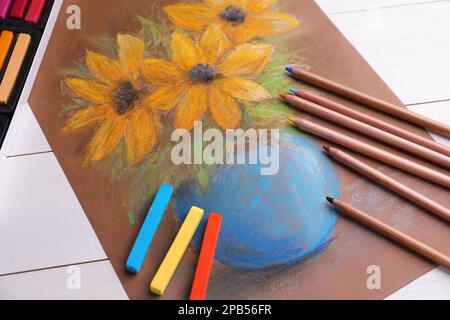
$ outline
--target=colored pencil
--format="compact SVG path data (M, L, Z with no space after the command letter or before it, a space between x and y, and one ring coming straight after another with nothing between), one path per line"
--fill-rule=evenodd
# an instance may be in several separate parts
M21 33L18 37L9 61L4 75L2 81L0 85L0 103L7 104L10 96L20 72L23 62L24 61L31 41L31 37L29 34Z
M383 186L408 199L423 208L435 214L450 223L450 210L434 201L428 198L411 188L393 179L372 167L343 151L336 148L325 146L323 150L334 159L373 180Z
M443 186L450 189L450 175L442 173L436 170L432 169L379 148L365 143L339 132L308 120L302 119L290 118L289 121L293 124L305 131L318 136L365 155L372 158L388 164L392 166L423 178L427 180Z
M205 232L197 266L191 291L190 300L205 300L210 275L220 231L221 226L222 216L215 213L211 213L208 220Z
M159 295L163 295L180 262L202 219L204 211L201 209L196 207L192 207L169 250L151 283L150 288L152 292Z
M291 87L290 91L299 97L330 109L347 116L365 123L372 126L393 134L437 152L439 152L447 156L450 156L450 148L445 145L436 142L431 139L416 134L408 130L406 130L400 127L353 109L347 106L327 98L304 90L299 90Z
M329 109L305 99L299 97L295 95L288 95L284 97L288 103L298 109L320 117L348 129L355 131L379 141L387 144L421 158L442 166L446 168L450 168L450 157L434 151L387 132Z
M450 258L444 254L419 241L412 237L379 220L360 210L340 200L328 197L327 199L338 211L347 216L373 230L399 244L422 256L435 263L448 269L450 269Z
M362 92L343 85L336 82L306 71L297 68L289 67L285 69L295 77L303 81L339 95L351 100L373 108L413 124L429 129L446 137L450 137L450 126L428 118L413 112L407 109L377 98Z
M150 208L149 212L144 221L126 263L126 269L131 272L137 274L140 270L148 251L152 241L171 199L173 192L173 186L166 184L162 184Z

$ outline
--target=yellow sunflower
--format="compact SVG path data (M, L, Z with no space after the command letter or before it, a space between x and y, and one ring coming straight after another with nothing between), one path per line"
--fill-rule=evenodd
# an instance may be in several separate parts
M87 101L89 105L72 115L63 128L64 133L75 133L91 127L96 126L96 131L88 145L84 163L101 160L118 146L121 141L125 141L129 164L135 165L145 158L156 144L160 120L158 112L167 110L164 105L151 103L150 84L146 82L141 70L144 64L144 43L139 39L130 35L117 35L118 56L119 60L115 60L91 51L87 51L86 62L87 67L96 79L72 78L65 79L66 83L75 95Z
M277 3L277 0L203 0L203 3L180 3L166 6L163 9L171 21L176 25L188 30L200 32L204 31L209 24L213 23L217 23L233 43L242 43L256 37L272 36L286 32L293 29L300 24L295 18L284 13L272 10L273 6Z
M226 129L236 128L240 122L242 113L237 100L250 101L260 101L271 98L270 93L262 86L248 78L260 74L268 63L273 49L270 44L243 44L231 49L231 45L226 36L216 24L212 24L207 29L197 45L192 39L181 33L175 32L172 36L171 44L172 58L171 62L159 59L146 59L143 73L148 81L159 87L150 99L152 103L158 104L165 109L176 107L174 122L175 128L192 129L195 121L201 120L209 108L213 118L221 128Z

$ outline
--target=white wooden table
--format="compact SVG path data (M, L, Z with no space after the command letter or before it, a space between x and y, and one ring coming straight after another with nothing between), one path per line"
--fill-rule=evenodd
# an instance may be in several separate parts
M128 299L81 207L55 158L30 109L26 107L17 115L20 127L15 128L18 132L8 156L4 174L0 181L0 299ZM450 124L450 0L316 0L319 4L348 39L362 54L405 104L414 111ZM394 294L390 299L450 299L450 272L436 269ZM80 289L67 285L73 270L68 266L77 266L81 274Z

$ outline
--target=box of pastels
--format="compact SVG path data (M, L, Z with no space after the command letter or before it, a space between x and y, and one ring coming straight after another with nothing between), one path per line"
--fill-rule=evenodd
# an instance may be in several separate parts
M0 0L0 149L5 135L20 99L42 37L42 35L53 7L55 0Z
M23 27L43 30L44 29L52 8L54 0L0 0L0 23L6 25Z
M18 27L2 26L0 36L0 114L12 115L16 107L33 61L34 56L40 41L41 33L39 30L34 30Z

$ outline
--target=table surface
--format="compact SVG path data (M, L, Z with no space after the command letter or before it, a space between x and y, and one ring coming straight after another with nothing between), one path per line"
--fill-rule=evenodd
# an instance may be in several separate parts
M30 109L27 105L17 116L16 135L7 159L4 174L0 181L0 256L0 299L128 299L80 205ZM317 2L341 31L410 109L438 120L450 124L450 1L424 0L317 0ZM450 299L450 272L437 268L392 295L387 299ZM73 286L73 275L80 275L79 286ZM446 138L434 137L444 143L450 143Z

